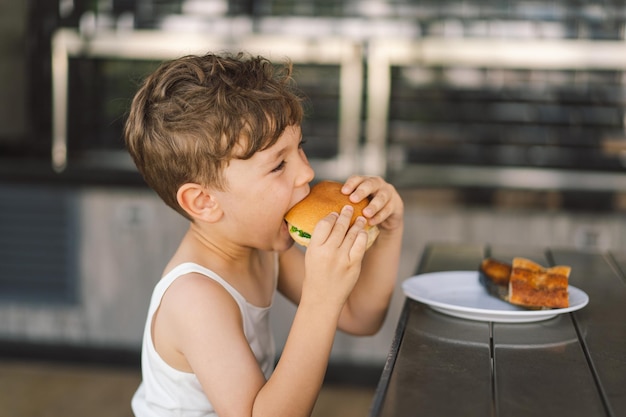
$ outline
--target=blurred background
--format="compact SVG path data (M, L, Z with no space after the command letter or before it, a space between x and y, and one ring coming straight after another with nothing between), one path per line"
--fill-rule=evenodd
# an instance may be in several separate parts
M399 282L413 274L425 243L433 241L476 242L513 245L572 246L593 251L626 249L626 5L614 1L452 0L32 0L16 2L0 0L0 357L120 365L138 369L139 348L150 291L185 230L185 222L163 204L143 183L124 149L121 131L130 101L139 83L160 61L191 53L245 50L281 62L288 58L294 61L296 82L308 98L303 134L308 138L305 147L319 179L344 179L352 173L380 175L398 187L406 203L406 231ZM328 378L352 384L376 386L404 299L398 289L384 330L372 338L354 338L338 334ZM279 298L274 311L275 337L281 346L293 316L293 308Z

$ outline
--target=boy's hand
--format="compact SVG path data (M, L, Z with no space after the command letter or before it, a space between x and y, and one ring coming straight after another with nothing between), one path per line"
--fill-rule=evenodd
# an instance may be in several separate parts
M349 196L350 200L355 203L369 197L370 201L368 205L363 211L363 215L367 218L370 225L377 225L383 231L391 231L403 228L403 218L404 206L402 200L394 187L379 177L351 176L345 183L342 189L342 193Z
M305 255L305 277L303 291L303 296L315 297L319 301L332 303L336 306L342 306L357 281L361 268L361 263L367 246L367 234L364 230L366 219L359 216L351 227L350 222L354 209L347 205L342 210L340 214L332 213L320 220L316 226Z

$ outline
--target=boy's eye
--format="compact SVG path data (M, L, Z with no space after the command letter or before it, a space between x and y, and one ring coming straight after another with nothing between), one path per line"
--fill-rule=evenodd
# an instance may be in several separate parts
M307 140L304 138L303 137L300 141L299 146L299 148L302 148L305 143L306 145Z
M281 170L285 167L285 161L281 161L272 171L273 172L277 172Z

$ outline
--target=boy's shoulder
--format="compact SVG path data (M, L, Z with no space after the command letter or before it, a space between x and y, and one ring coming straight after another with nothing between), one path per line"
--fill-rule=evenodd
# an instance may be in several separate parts
M160 308L175 314L188 314L192 311L199 313L203 311L207 314L220 313L226 310L238 311L239 307L232 291L229 291L229 284L216 274L206 268L196 264L181 264L164 276L162 280L163 290Z

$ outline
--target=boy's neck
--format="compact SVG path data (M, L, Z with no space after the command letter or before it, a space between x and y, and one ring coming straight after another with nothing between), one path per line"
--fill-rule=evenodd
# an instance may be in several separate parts
M268 304L273 291L272 280L276 273L272 254L258 249L228 246L220 246L221 242L217 242L207 237L206 233L200 233L198 228L191 226L184 236L178 249L166 267L166 272L183 263L192 262L207 268L213 271L235 288L251 303L262 306Z

